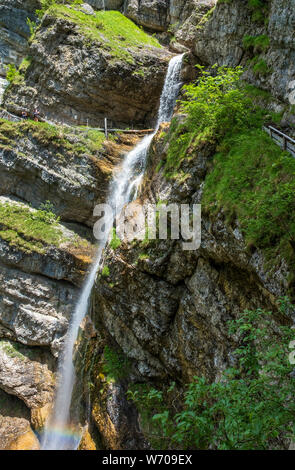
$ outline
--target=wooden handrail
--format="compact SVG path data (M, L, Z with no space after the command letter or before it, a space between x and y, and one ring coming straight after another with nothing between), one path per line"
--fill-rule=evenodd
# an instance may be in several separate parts
M89 127L89 130L95 130L100 131L105 133L106 137L108 133L114 133L119 132L117 133L136 134L149 134L153 133L156 129L131 129L107 128L107 124L105 121L105 128L99 128ZM0 117L11 121L18 122L24 120L19 116L10 113L4 109L0 109ZM77 126L73 126L61 124L63 126L71 128L74 132L78 131L82 133L87 132L87 128L82 130ZM40 122L45 122L49 124L55 125L55 123L47 120L41 117L39 119Z
M279 144L282 149L282 150L287 151L295 158L295 140L286 134L272 126L263 126L263 130L265 130L276 143ZM274 137L278 137L280 139L278 139Z
M269 129L276 134L281 136L293 144L295 144L295 140L289 136L285 134L277 129L271 126L267 126L268 128Z

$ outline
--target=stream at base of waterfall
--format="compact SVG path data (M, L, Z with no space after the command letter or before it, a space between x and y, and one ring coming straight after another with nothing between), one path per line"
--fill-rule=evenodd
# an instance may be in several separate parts
M109 190L109 195L106 202L113 208L114 216L110 216L105 222L104 238L98 243L95 260L92 265L91 270L86 280L71 320L69 328L65 339L64 346L59 362L58 376L59 380L52 414L48 422L41 440L41 450L76 450L82 437L72 428L70 418L70 408L75 378L75 372L73 362L73 352L80 325L88 310L89 301L98 270L101 266L103 251L107 244L115 218L122 210L125 205L135 198L144 174L147 154L152 140L162 122L167 122L171 120L177 97L181 87L180 77L183 55L179 55L170 60L161 97L156 129L154 133L145 137L131 152L126 155L122 163L115 172Z

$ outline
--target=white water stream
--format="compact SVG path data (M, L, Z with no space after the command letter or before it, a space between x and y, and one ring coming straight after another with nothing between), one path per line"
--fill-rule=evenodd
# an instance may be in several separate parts
M109 190L109 196L107 202L113 209L113 216L109 216L105 223L104 237L99 243L97 248L96 257L85 283L71 320L60 361L59 370L59 383L53 412L42 439L42 450L72 450L77 448L80 438L70 427L70 408L75 377L73 361L73 350L78 334L80 325L88 310L89 299L102 259L102 254L108 240L114 221L115 216L119 214L126 203L133 199L136 195L144 174L146 159L150 144L161 123L171 120L176 100L181 87L180 76L183 55L175 57L170 61L162 93L156 129L154 133L145 137L131 152L127 154L121 166L115 174Z

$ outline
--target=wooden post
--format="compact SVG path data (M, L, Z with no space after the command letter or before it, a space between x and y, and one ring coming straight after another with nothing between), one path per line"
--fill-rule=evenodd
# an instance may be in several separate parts
M104 121L105 135L106 139L108 139L108 131L107 122L107 118L105 118Z

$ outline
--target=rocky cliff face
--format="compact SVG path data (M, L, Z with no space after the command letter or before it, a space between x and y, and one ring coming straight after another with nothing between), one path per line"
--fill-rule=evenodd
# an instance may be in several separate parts
M227 323L245 309L264 308L273 311L278 321L286 321L279 316L276 299L287 293L289 276L293 268L283 258L273 271L258 248L247 248L238 219L228 223L222 210L217 213L203 212L201 248L183 252L181 241L171 240L112 243L105 252L104 269L94 287L90 315L83 323L75 357L79 378L78 402L91 408L90 431L97 445L110 449L149 448L148 438L143 435L144 421L125 394L132 383L154 384L175 381L180 388L196 375L218 381L224 369L234 364L233 354L239 339L228 334ZM0 449L39 448L33 430L41 429L51 407L55 383L56 363L80 289L93 257L94 249L91 231L94 205L105 200L113 169L138 139L119 136L106 142L98 130L27 122L0 120L0 338ZM114 126L146 126L154 123L168 61L172 54L118 12L84 14L79 7L60 6L48 11L26 50L28 30L23 21L36 7L35 2L1 1L0 8L5 12L0 42L4 55L17 50L16 62L28 55L6 93L4 106L14 114L38 106L47 120L99 126L106 115ZM186 56L183 76L193 78L191 64L245 65L252 61L244 78L286 104L289 80L294 79L293 1L277 0L266 2L261 11L254 11L243 1L219 2L213 12L214 0L106 1L106 9L118 9L135 22L151 31L174 34L170 49L177 51L190 49L192 54ZM178 169L178 177L168 177L164 169L174 126L167 123L162 126L151 144L144 183L136 201L146 210L150 203L202 203L204 185L216 148L214 142L190 150ZM82 439L81 448L96 447L88 434ZM90 4L99 11L102 7L102 1L90 0ZM13 10L19 21L10 25Z
M248 2L236 0L235 1L218 3L212 15L197 34L194 47L194 53L202 63L211 65L215 63L222 65L235 66L239 65L246 66L250 64L245 76L248 81L261 88L269 91L271 95L283 101L288 102L288 96L290 92L290 83L294 78L295 74L294 65L294 7L294 1L274 0L263 2L262 7L251 8Z
M200 12L203 8L207 9L211 7L216 3L215 0L129 0L98 0L90 0L87 2L96 9L103 9L104 5L107 10L119 10L125 15L140 25L150 30L158 32L164 32L171 28L176 30L176 26L180 25L193 16L199 11Z
M100 201L104 200L106 187L114 165L118 163L124 152L130 150L136 141L136 137L120 137L103 145L104 135L96 131L81 131L33 122L13 122L2 119L0 123L0 152L2 181L0 187L0 210L1 214L0 241L0 312L0 387L1 391L0 402L1 427L0 447L12 449L25 448L36 449L39 445L31 429L41 429L52 402L55 384L56 361L84 278L92 261L94 250L91 228L93 207ZM20 410L17 415L12 414L14 407Z
M23 1L17 0L2 0L0 3L0 55L1 59L0 68L0 75L5 75L5 65L13 63L14 64L19 65L23 57L27 54L28 46L28 40L30 36L30 29L27 23L27 17L32 21L36 21L35 10L40 8L40 2L37 0L27 0Z
M172 240L141 240L129 242L125 239L117 246L109 247L105 257L105 268L95 287L92 316L98 330L99 346L95 351L97 365L90 374L94 384L92 411L94 422L111 448L115 439L125 449L126 444L111 412L108 397L115 385L126 390L135 382L160 385L175 381L180 388L198 375L218 382L224 370L235 365L234 353L239 343L239 338L228 333L228 322L237 318L238 314L246 309L253 310L261 308L274 313L274 318L279 322L287 321L278 313L277 298L287 294L289 276L294 268L282 259L275 271L267 264L263 253L258 249L248 250L238 220L228 223L221 210L217 215L204 211L202 215L202 241L199 250L183 251L182 241ZM169 145L169 139L173 134L168 125L163 125L152 143L144 183L136 204L140 204L146 212L149 204L158 204L159 202L201 204L204 184L215 150L214 144L202 145L199 149L190 151L190 157L183 162L178 169L179 177L167 178L164 170L159 170L159 162L165 162ZM133 436L140 448L144 448L144 440L138 440L139 427L150 435L142 415L137 421L133 422ZM108 370L109 358L108 347L117 352L117 363L124 372L120 375ZM102 416L112 423L112 429L105 433L100 423ZM94 397L99 393L104 393L104 405ZM118 416L126 407L123 400L118 406Z
M202 243L200 249L192 251L183 251L181 241L144 241L130 244L126 240L115 250L109 249L105 262L109 269L109 276L101 278L96 288L97 316L108 332L125 353L136 365L137 372L145 379L149 377L160 378L169 376L181 381L191 380L193 376L201 373L212 379L218 378L223 369L232 363L231 351L237 346L227 332L227 322L243 309L267 308L276 310L274 299L286 293L288 268L284 265L274 274L266 270L263 255L258 251L248 254L238 223L230 227L226 225L222 214L212 217L204 212L202 219ZM192 155L190 161L185 163L183 169L188 177L183 181L166 179L162 172L154 171L160 160L165 158L167 144L159 132L152 145L144 187L138 201L144 206L167 200L171 203L202 203L202 186L215 148L210 145Z
M156 40L148 36L118 12L108 12L103 16L98 13L89 15L61 6L47 13L30 46L29 54L31 58L28 65L21 85L11 86L5 97L5 105L8 110L19 114L22 108L31 110L36 105L50 119L62 122L96 126L103 126L104 116L109 119L110 126L145 126L153 124L170 54L162 48Z

